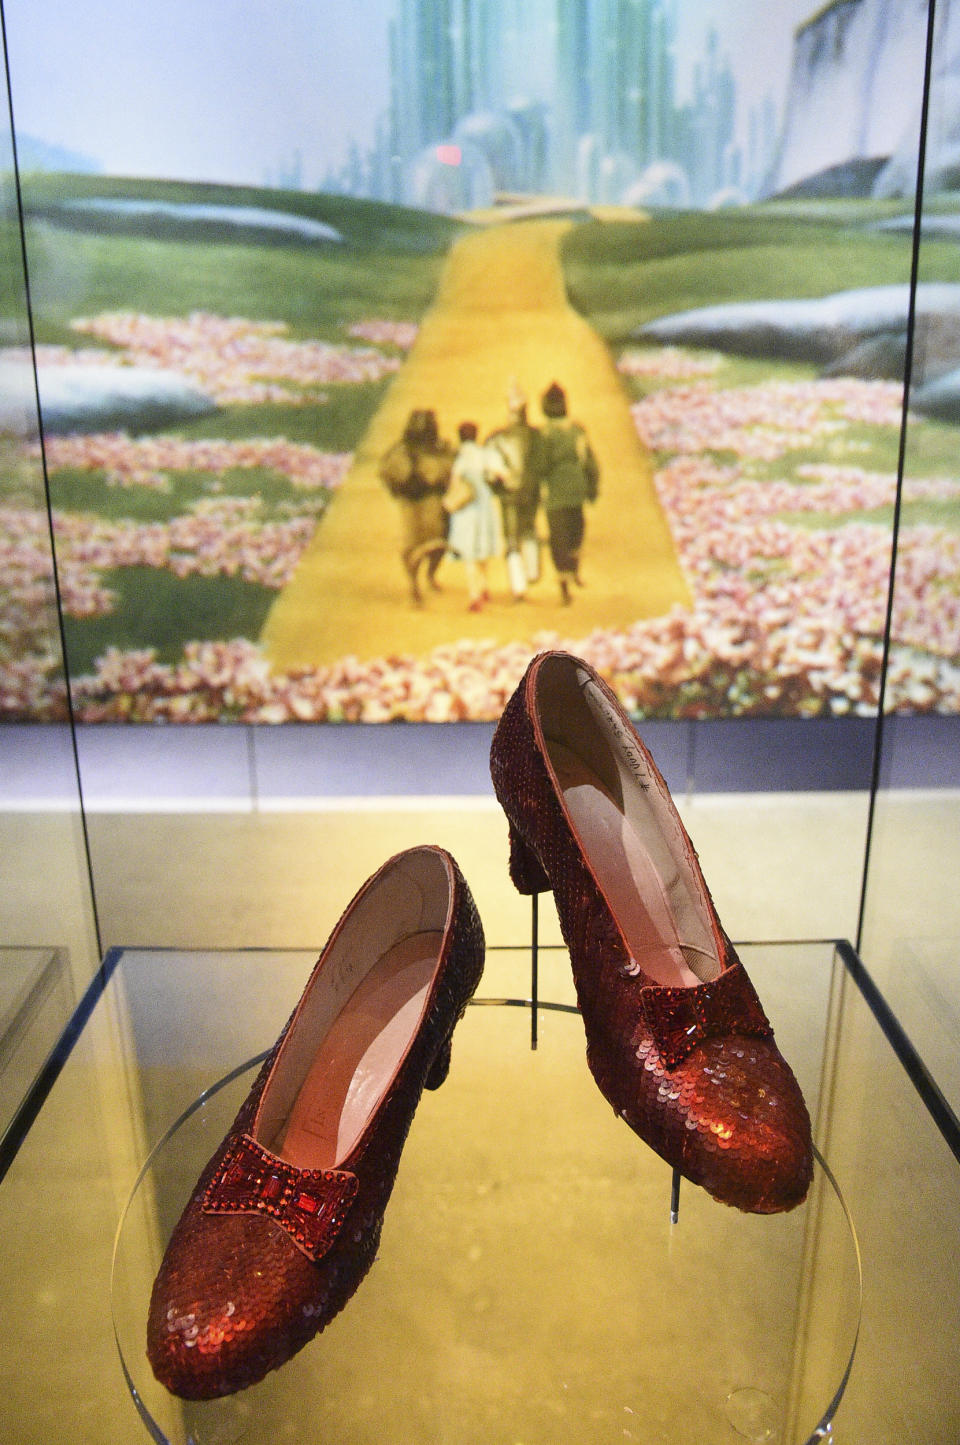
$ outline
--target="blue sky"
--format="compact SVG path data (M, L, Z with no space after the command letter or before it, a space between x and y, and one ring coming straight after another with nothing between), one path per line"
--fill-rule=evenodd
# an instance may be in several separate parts
M395 0L78 0L4 0L17 130L94 157L108 173L258 183L302 153L304 183L314 187L330 167L342 163L351 135L366 143L386 103L388 75L388 22ZM681 78L690 71L684 60L701 52L707 26L713 23L733 61L744 101L759 101L768 88L781 95L787 80L792 29L817 8L816 0L679 0Z
M15 120L18 131L95 156L110 173L173 176L226 181L261 180L263 172L302 150L309 182L344 154L350 133L368 134L384 104L388 74L387 21L394 0L134 0L5 0Z

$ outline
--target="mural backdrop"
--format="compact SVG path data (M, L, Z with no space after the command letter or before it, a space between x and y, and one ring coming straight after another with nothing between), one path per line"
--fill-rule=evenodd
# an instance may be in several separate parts
M51 608L57 586L74 708L84 721L494 719L535 650L568 645L609 676L629 708L645 716L869 714L878 704L897 495L927 8L914 0L673 4L668 0L380 0L363 7L295 0L283 7L169 4L151 14L108 0L66 12L51 0L4 0L19 181L7 155L1 254L8 277L0 366L0 717L35 720L63 715L66 688ZM960 541L959 4L938 4L912 384L886 707L960 712ZM557 389L596 482L569 529L541 436L557 424ZM35 351L14 312L22 204ZM450 488L425 502L390 467L423 476L426 451ZM57 569L36 478L47 474ZM433 413L437 435L424 450L423 413ZM34 355L43 421L37 436Z

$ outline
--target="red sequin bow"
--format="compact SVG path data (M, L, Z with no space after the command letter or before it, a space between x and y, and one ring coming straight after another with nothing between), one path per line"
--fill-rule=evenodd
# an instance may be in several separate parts
M203 1208L206 1213L247 1214L267 1214L283 1228L307 1257L316 1262L329 1250L340 1229L358 1190L358 1180L352 1173L339 1170L301 1170L267 1151L248 1135L242 1135L230 1145L204 1195Z
M647 986L640 991L643 1012L665 1068L672 1069L686 1057L698 1043L708 1038L726 1035L744 1035L754 1037L770 1037L773 1032L753 987L741 963L737 960L711 981L690 987Z

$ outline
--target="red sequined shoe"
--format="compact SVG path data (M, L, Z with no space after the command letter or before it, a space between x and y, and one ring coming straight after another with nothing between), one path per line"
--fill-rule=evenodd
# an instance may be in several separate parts
M471 894L453 859L440 848L422 847L398 854L361 888L331 936L292 1017L272 1050L227 1136L205 1170L171 1237L153 1289L148 1320L147 1352L156 1377L183 1398L214 1398L249 1386L293 1356L347 1304L373 1261L403 1145L423 1088L438 1088L449 1068L452 1033L480 979L484 955L483 931Z
M499 722L490 752L494 788L510 822L510 875L521 894L552 890L571 961L586 1034L588 1064L602 1093L621 1117L666 1161L719 1200L746 1211L766 1213L790 1209L804 1200L813 1173L810 1121L799 1087L776 1045L759 1000L717 916L690 841L657 768L613 693L588 665L568 654L553 651L535 658Z

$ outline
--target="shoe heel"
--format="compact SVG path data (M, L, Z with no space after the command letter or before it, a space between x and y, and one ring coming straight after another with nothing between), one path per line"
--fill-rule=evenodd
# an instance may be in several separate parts
M510 851L509 862L509 872L515 887L521 894L528 895L551 891L551 884L538 857L517 831L511 822L509 828Z
M425 1088L432 1090L438 1089L446 1079L450 1068L452 1049L452 1035L441 1046L431 1065L425 1080Z

